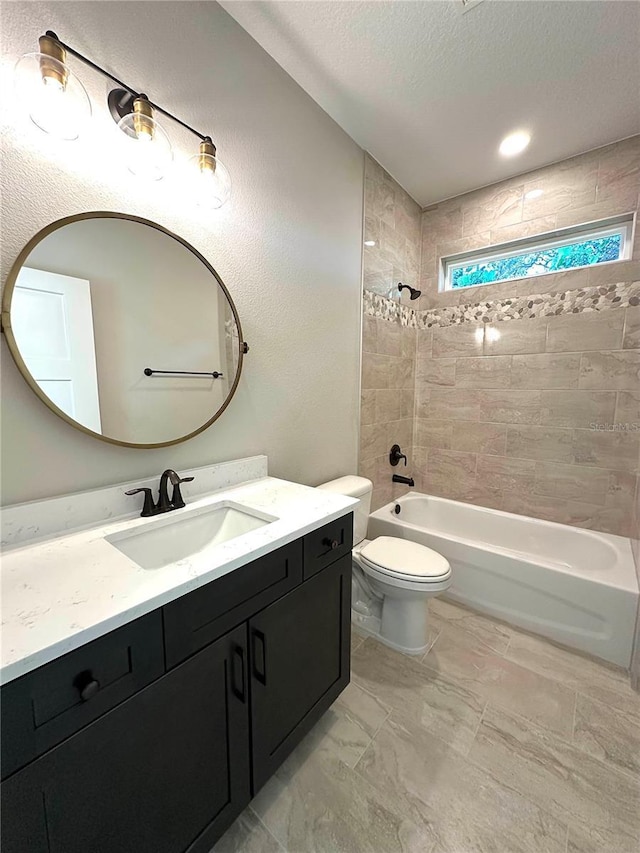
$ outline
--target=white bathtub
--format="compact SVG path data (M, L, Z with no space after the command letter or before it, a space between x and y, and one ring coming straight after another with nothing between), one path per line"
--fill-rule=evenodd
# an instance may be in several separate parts
M369 515L368 537L387 535L419 542L443 554L453 567L453 583L446 596L498 618L628 668L630 663L639 593L629 540L621 537L536 519L414 492L389 504Z

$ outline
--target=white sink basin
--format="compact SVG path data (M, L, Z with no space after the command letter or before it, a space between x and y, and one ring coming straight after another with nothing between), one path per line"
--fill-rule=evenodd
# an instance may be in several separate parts
M193 556L232 539L255 530L277 520L277 518L229 501L225 501L205 507L177 514L172 512L133 530L109 535L104 539L144 569L157 569Z

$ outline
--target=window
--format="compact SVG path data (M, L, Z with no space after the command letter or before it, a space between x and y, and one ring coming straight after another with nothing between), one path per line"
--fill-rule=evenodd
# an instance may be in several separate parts
M620 218L555 232L478 251L442 258L441 290L447 290L506 281L580 268L602 263L630 258L632 242L633 216Z

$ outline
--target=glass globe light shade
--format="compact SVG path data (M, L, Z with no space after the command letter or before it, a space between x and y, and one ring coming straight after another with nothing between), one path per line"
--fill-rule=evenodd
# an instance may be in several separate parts
M118 128L123 132L124 152L124 159L129 170L138 177L149 180L159 180L163 178L170 167L173 159L172 147L168 136L160 124L153 118L145 115L142 122L139 115L131 113L122 118L118 123Z
M229 172L225 165L215 155L201 152L189 158L190 177L194 202L201 207L211 209L218 209L228 201L231 193L231 180Z
M66 64L46 54L38 53L31 53L23 56L17 63L15 69L15 81L18 103L23 104L27 110L32 121L43 131L59 139L68 140L76 140L91 116L91 104L87 93L83 85Z

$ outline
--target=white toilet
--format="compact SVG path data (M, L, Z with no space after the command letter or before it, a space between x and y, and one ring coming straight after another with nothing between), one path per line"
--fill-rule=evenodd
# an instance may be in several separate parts
M366 537L373 487L370 480L356 476L345 476L317 487L360 500L354 511L353 573L352 588L352 622L362 632L374 636L387 645L401 652L416 655L424 653L428 647L428 622L427 599L445 591L451 584L451 567L444 557L431 549L417 543L393 537L382 536L370 541Z

